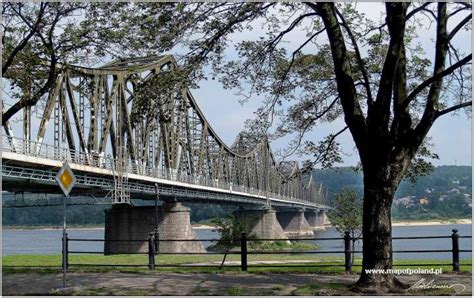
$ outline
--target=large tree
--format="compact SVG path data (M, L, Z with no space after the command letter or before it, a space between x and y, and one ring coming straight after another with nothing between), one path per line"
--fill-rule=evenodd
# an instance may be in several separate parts
M391 216L390 212L394 193L404 176L427 169L427 163L420 157L431 154L425 141L429 130L438 118L461 109L471 110L470 46L461 47L467 41L459 37L466 30L470 33L472 12L470 3L382 3L383 18L378 19L366 16L355 4L315 3L217 3L96 3L89 6L81 24L94 30L83 36L91 36L89 44L97 56L122 56L156 54L167 51L177 55L180 66L179 77L193 84L206 77L210 65L213 77L218 78L226 88L236 88L245 100L255 95L265 95L265 101L250 129L257 133L271 131L274 137L289 135L296 136L285 154L304 153L311 157L307 164L329 166L340 160L337 137L346 132L350 132L358 152L364 177L363 223L363 269L356 288L370 291L384 291L399 290L400 284L393 276L368 274L365 269L392 267ZM342 117L346 125L318 142L307 138L308 134L322 123L335 121ZM13 44L19 44L31 34L45 46L36 48L48 48L37 32L29 27ZM420 30L426 35L431 34L434 40L431 49L421 45ZM242 37L245 32L249 33L258 26L260 37ZM230 46L235 46L235 59L228 59ZM294 36L305 34L303 41L295 42ZM35 18L22 21L35 25ZM232 40L238 33L240 42ZM12 10L13 15L19 17L18 11ZM152 103L142 103L153 108Z
M203 78L203 65L211 65L215 76L228 88L237 88L247 99L256 94L266 96L265 105L259 110L257 122L265 130L276 126L274 136L297 135L288 153L299 151L312 155L309 165L320 162L328 166L339 160L337 137L345 131L350 132L358 152L364 177L363 221L363 270L355 288L367 291L396 291L402 286L394 276L368 274L365 269L392 267L392 247L391 206L395 191L404 177L430 168L422 156L433 156L425 142L427 134L437 119L452 112L471 106L470 53L463 53L462 41L457 35L471 27L471 5L467 3L388 3L382 4L384 17L377 20L367 17L352 4L319 3L288 4L268 3L224 3L177 5L173 33L160 36L161 40L181 42L180 50L187 49L181 59L183 69L188 69L192 78ZM319 142L305 139L306 134L323 122L331 122L343 117L346 126ZM249 32L258 25L265 32L263 36L238 42L231 40L236 32ZM433 53L426 53L417 34L421 29L434 35ZM146 14L141 17L153 23L154 10L160 10L159 6L147 6ZM306 37L301 43L294 43L291 36L299 30L306 30ZM226 52L229 45L234 45L238 58L228 61Z

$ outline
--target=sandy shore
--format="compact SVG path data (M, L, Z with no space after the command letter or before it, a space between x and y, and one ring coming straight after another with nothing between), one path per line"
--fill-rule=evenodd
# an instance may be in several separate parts
M440 225L461 224L472 224L472 220L470 219L455 219L457 220L445 221L406 221L394 222L393 221L392 226L425 226Z
M461 224L472 224L472 220L470 219L456 219L458 220L444 221L406 221L394 222L393 221L392 226L427 226L440 225ZM214 229L218 229L218 227L210 225L203 225L195 224L194 226L193 224L193 229L197 229L198 230L202 229L209 230ZM327 228L332 227L329 223L324 226Z
M195 224L191 226L193 227L193 229L201 230L206 229L204 230L218 229L218 227L210 225L203 225L199 224Z

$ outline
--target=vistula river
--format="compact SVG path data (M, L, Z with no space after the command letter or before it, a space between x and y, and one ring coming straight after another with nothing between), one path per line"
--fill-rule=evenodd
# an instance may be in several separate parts
M62 230L58 229L39 229L35 230L2 230L2 252L3 256L7 255L22 254L43 254L54 255L61 254L61 244ZM457 229L460 236L472 236L472 225L468 224L451 224L445 225L405 226L397 226L393 227L393 237L420 236L447 236L451 235L453 229ZM451 250L451 238L443 239L429 239L395 240L393 241L394 250ZM449 260L452 258L450 251L441 253L395 253L394 258L399 260L414 259ZM69 238L85 238L104 239L104 229L68 229L68 234ZM70 242L70 250L81 251L96 251L100 254L103 250L103 242ZM325 241L319 240L309 241L315 243L324 251L332 250L337 251L343 250L343 244L342 240L333 240ZM199 239L215 239L219 237L219 233L214 230L208 229L196 229L195 231ZM315 237L319 238L332 237L342 237L334 228L330 227L323 231L317 231ZM460 250L472 250L472 243L470 238L460 238ZM466 259L471 259L471 253L465 252L460 255L461 260ZM361 250L361 241L358 241L356 249ZM205 247L209 246L211 242L203 242ZM341 256L343 254L334 254Z

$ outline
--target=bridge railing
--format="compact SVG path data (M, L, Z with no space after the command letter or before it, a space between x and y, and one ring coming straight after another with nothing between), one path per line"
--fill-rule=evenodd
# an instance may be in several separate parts
M236 267L246 272L249 268L274 268L282 267L303 268L324 268L331 270L338 267L346 271L352 271L354 267L361 267L361 262L353 262L353 255L363 253L358 250L352 250L352 242L361 238L353 238L347 233L342 237L310 238L298 238L291 241L342 241L337 250L269 250L262 249L255 243L264 242L288 241L281 239L249 239L244 232L238 240L226 241L219 239L159 239L158 235L151 233L148 239L136 240L83 239L66 237L65 246L63 250L66 255L66 268L77 267L147 267L151 270L170 267L177 268L189 268L210 267L222 269ZM102 254L102 251L83 251L71 249L70 242L106 242L129 242L145 244L148 249L141 252L121 253L111 254L109 255L128 254L148 255L148 262L120 264L114 263L83 263L69 262L71 254ZM472 236L460 236L456 229L450 236L427 236L393 237L394 241L414 240L421 241L425 239L441 239L450 240L452 249L440 249L394 250L390 251L393 255L409 253L415 254L436 253L450 253L452 262L426 262L395 261L393 267L407 267L411 266L424 267L436 266L451 267L453 272L461 271L460 253L471 253L473 250L461 249L459 243L460 238L472 239ZM160 243L179 242L183 245L187 242L210 242L224 244L230 244L228 248L217 251L195 252L159 252ZM219 255L223 256L221 261L215 258L211 261L205 258L201 261L197 256L191 264L189 260L172 262L164 256L173 256L177 258L188 255L214 256ZM296 260L290 257L297 255L304 256L319 255L341 255L341 259L326 259ZM264 255L278 256L279 262L272 261L265 263L264 259L249 263L249 256ZM239 255L238 261L233 260L231 264L226 264L226 258L233 255ZM472 267L472 263L463 262L461 266ZM160 255L164 260L159 260ZM288 260L284 261L285 255Z
M88 153L68 148L54 146L43 142L29 141L24 139L11 137L2 133L2 152L11 152L29 156L48 159L62 162L66 162L109 170L113 173L116 169L115 164L115 159L109 155L104 156L92 152ZM313 200L284 195L282 194L224 182L217 180L211 180L202 176L190 175L179 175L176 170L163 170L158 168L140 164L129 161L126 167L126 174L134 174L156 178L215 188L248 194L250 195L301 203L306 203L316 205L316 193Z

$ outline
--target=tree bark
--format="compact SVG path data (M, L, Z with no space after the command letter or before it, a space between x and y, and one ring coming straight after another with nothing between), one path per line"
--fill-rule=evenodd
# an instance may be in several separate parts
M381 294L379 293L395 292L400 293L406 286L396 279L396 277L390 274L377 274L365 272L368 269L388 269L392 268L393 255L392 254L392 240L391 207L395 192L401 180L403 168L392 166L385 166L381 164L376 164L364 168L364 190L363 213L363 253L362 270L360 278L357 283L353 286L352 290L360 292Z

